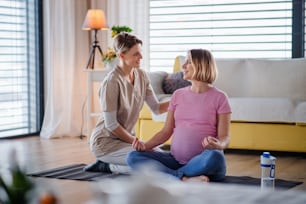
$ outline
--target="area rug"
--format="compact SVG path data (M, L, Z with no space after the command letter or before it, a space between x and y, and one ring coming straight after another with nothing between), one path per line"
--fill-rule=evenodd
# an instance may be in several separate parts
M82 170L87 164L73 164L71 165L65 166L47 170L33 173L26 174L29 176L62 179L76 180L85 181L96 181L100 180L104 178L116 178L124 176L129 176L124 174L114 174L95 172L86 172ZM260 186L260 179L247 176L228 176L224 180L217 183L232 184L251 185L256 186ZM304 182L291 181L280 179L275 179L275 189L289 189L298 185L302 184Z
M87 165L85 164L71 164L73 165L69 165L61 167L51 169L37 172L33 173L28 173L27 176L40 177L52 178L61 179L75 180L86 181L96 181L105 178L113 178L117 177L128 176L129 175L121 174L115 174L99 172L89 172L83 171L83 168Z

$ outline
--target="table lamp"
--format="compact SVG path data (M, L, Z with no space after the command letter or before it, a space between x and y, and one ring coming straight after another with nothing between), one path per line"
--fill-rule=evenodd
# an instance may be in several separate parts
M95 53L97 49L100 54L101 54L101 58L103 55L103 53L101 48L97 39L97 34L98 30L107 30L108 28L106 21L105 15L102 9L89 9L87 12L87 14L82 27L83 30L93 30L94 32L94 40L91 46L90 54L86 68L89 69L94 69Z

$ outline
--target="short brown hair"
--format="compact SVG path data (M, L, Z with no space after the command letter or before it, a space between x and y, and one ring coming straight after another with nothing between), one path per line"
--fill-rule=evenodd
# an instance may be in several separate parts
M216 64L213 56L211 52L207 50L203 49L192 49L189 51L191 58L191 60L194 66L195 70L193 77L196 80L204 82L211 84L216 80L218 73Z
M136 36L126 32L121 32L114 37L114 41L113 46L116 53L117 54L121 53L125 53L129 51L133 46L137 44L141 44L142 46L142 41L136 37Z

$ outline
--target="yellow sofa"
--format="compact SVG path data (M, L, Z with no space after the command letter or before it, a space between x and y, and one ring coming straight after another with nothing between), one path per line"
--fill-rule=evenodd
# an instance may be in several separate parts
M219 72L219 77L214 85L228 94L233 113L230 130L230 149L255 150L298 152L306 152L306 58L301 59L290 59L276 60L254 59L216 59ZM136 136L143 140L147 140L163 127L164 123L164 118L160 120L155 120L147 105L144 105L139 117L136 127ZM175 60L174 67L174 71L180 71L183 57L179 55ZM170 144L170 140L165 143Z

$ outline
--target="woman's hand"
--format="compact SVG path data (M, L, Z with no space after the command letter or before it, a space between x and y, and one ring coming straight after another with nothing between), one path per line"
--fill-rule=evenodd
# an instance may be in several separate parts
M138 141L140 140L136 137L135 137L132 143L132 146L135 150L140 151L145 151L146 149L145 145L143 141Z
M217 139L217 138L210 136L206 137L205 137L202 142L202 146L206 149L223 149L221 144L220 140Z

